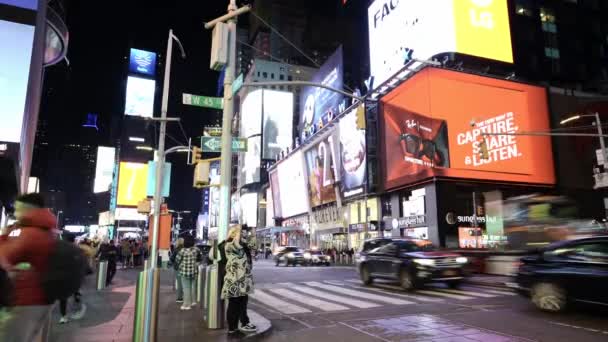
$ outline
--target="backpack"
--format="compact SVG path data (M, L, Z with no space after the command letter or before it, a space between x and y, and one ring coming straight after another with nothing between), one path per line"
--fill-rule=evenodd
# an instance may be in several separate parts
M12 305L11 297L13 288L12 284L7 272L3 269L0 268L0 309L4 307L8 307Z
M79 247L72 243L61 240L57 240L53 249L49 257L48 269L42 278L42 288L50 304L57 300L67 298L77 292L80 288L87 272L88 266L87 260L85 255Z

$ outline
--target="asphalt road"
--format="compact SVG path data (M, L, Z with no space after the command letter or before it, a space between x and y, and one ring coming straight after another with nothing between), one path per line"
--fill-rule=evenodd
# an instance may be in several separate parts
M270 319L274 327L273 333L265 341L333 341L408 341L425 342L429 341L446 342L481 341L487 342L504 341L608 341L608 310L588 307L575 308L566 313L557 315L538 312L527 300L506 289L464 285L459 290L451 290L440 285L430 285L426 288L412 293L404 293L393 283L376 283L369 288L362 285L354 268L337 266L323 267L276 267L270 261L262 260L253 265L256 290L250 301L250 307Z

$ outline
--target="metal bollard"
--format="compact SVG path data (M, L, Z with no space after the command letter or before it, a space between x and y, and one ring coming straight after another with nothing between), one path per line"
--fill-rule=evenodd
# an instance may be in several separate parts
M196 296L196 302L200 303L203 308L203 309L207 307L205 301L206 303L206 298L204 289L206 288L205 285L206 273L205 275L206 270L206 266L202 264L198 266L197 286L196 287L197 291Z
M140 342L157 341L158 310L159 300L158 296L160 284L160 271L157 267L152 269L144 270L139 273L136 290L136 298L134 316L132 342ZM144 322L145 312L151 312L150 316L150 323Z
M218 265L214 264L207 267L206 271L205 288L205 302L207 310L203 314L207 329L220 329L224 328L225 313L224 302L221 298L221 293Z
M102 290L106 287L107 275L108 262L106 261L102 261L98 263L97 274L97 287L96 285L97 290Z

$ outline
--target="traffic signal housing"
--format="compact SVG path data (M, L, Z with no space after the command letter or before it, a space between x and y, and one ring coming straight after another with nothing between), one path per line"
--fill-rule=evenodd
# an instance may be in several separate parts
M201 159L202 161L202 149L196 146L193 146L192 149L192 160L191 164L196 165Z

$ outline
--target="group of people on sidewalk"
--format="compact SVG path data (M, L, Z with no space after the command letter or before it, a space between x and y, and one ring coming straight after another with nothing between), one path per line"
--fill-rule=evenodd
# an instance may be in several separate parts
M226 240L219 243L217 250L210 250L209 259L218 261L220 279L224 279L220 297L228 302L227 314L228 332L229 337L237 337L247 333L257 331L257 327L251 323L247 313L248 297L254 290L253 275L252 277L253 257L252 252L256 248L255 232L250 230L246 225L235 225L230 228ZM177 290L177 302L182 303L181 310L189 310L196 304L195 297L196 289L194 288L198 274L198 265L202 260L201 252L194 244L194 238L188 236L178 240L171 257L171 261L176 272Z

